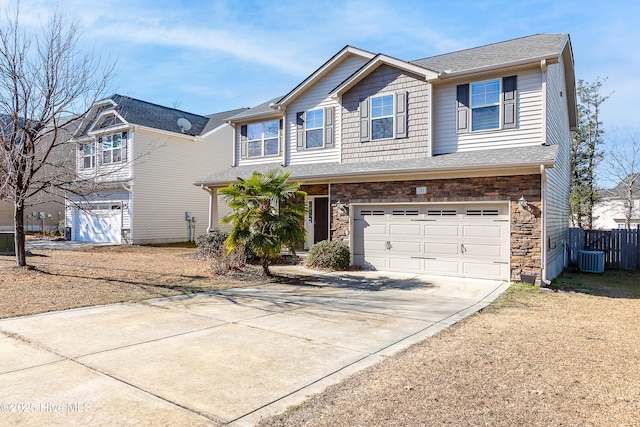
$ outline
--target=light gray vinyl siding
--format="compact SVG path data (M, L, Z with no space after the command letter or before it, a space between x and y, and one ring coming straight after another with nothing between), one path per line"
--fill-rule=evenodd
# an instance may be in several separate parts
M490 77L483 77L476 80L439 84L433 86L433 108L434 120L433 151L434 155L494 148L538 145L543 143L543 109L542 74L540 68L517 72L517 126L513 129L503 129L461 133L456 133L456 89L458 84L503 77L508 75L497 75Z
M139 160L134 165L134 177L132 211L132 235L133 243L155 243L188 240L188 223L185 219L185 211L197 218L195 236L205 233L208 225L209 207L209 194L192 183L214 171L228 168L231 163L231 151L233 138L232 127L225 125L203 141L144 130L136 131L134 141L135 153ZM227 212L223 210L221 217Z
M287 156L290 164L340 162L341 134L342 123L339 103L335 100L328 98L328 93L364 64L366 60L359 56L353 55L346 58L339 63L325 76L321 78L311 87L306 90L302 95L287 106L287 113L285 123L287 130L285 147L288 151ZM335 107L334 122L334 148L325 148L298 150L296 132L296 113L318 108Z
M132 147L133 131L128 131L128 137L126 143L126 157L123 156L123 162L107 164L102 164L99 158L103 153L98 146L98 141L94 141L96 146L95 157L95 167L90 169L84 169L82 152L79 145L76 150L76 168L78 172L78 177L82 179L92 178L97 183L120 182L130 179L132 175L131 159L133 159L132 152Z
M419 77L387 65L382 65L342 96L342 159L343 163L425 157L429 157L429 84ZM373 96L380 95L394 94L396 103L398 92L407 92L407 138L394 138L375 140L369 139L361 143L360 128L361 115L359 109L360 102L364 99L369 99Z
M570 147L571 139L569 123L564 70L564 66L561 62L547 66L546 90L547 110L546 123L547 143L559 145L555 167L547 171L546 217L547 223L546 233L548 248L546 264L548 280L555 277L563 270L564 256L564 242L566 242L569 224L569 191L570 169Z
M235 141L237 157L237 164L240 165L262 164L266 162L271 163L278 163L282 164L284 160L284 145L282 136L280 137L279 146L279 155L275 155L258 157L254 157L242 156L242 146L241 125L237 125L235 133ZM245 124L258 123L273 120L273 118L265 120L257 120L248 122ZM281 136L284 129L280 129ZM233 141L233 136L229 139Z

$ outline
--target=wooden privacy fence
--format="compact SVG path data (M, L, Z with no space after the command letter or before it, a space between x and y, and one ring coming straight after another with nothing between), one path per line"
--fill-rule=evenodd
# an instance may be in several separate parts
M600 251L605 253L605 268L616 270L640 270L639 229L593 230L585 230L578 228L569 228L569 259L572 264L576 264L578 259L578 252L584 250Z

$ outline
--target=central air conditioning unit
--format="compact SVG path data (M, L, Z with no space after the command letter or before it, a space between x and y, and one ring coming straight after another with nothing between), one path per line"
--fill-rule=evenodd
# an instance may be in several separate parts
M598 251L578 251L578 267L581 272L594 273L603 273L605 261L604 256L604 252Z

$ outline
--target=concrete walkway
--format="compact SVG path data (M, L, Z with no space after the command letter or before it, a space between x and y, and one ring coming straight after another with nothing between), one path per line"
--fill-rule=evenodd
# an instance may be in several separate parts
M369 272L323 274L299 267L278 267L283 271L293 268L295 273L308 274L305 285L272 284L210 293L94 307L0 320L0 425L50 425L253 425L263 417L278 413L388 355L428 337L487 305L509 286L502 282Z

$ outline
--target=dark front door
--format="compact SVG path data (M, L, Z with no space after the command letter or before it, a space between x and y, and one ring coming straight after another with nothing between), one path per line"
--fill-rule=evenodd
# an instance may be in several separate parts
M314 211L313 215L314 221L314 243L328 239L328 197L315 197L314 200Z

